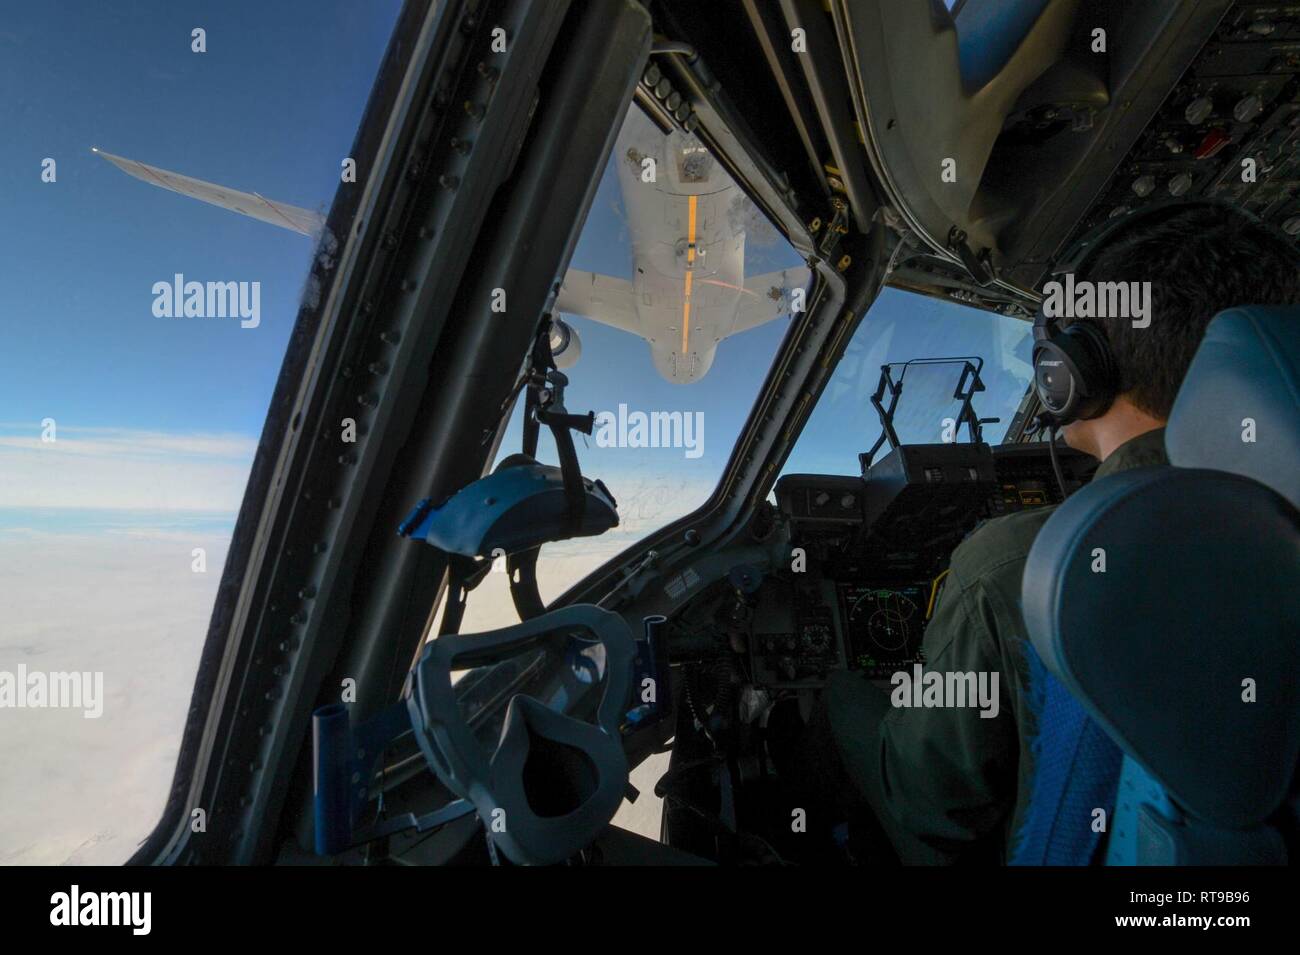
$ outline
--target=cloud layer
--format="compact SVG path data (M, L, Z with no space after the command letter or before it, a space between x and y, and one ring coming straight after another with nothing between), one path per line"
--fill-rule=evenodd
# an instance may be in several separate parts
M147 509L198 511L238 511L257 442L246 436L230 434L180 434L121 429L95 429L58 426L53 441L43 441L39 424L0 426L0 505L12 508Z
M0 534L0 670L93 671L103 672L104 712L99 719L85 719L80 710L0 708L0 864L120 864L156 824L166 800L227 543L226 536L172 530L158 535L142 529L87 535L19 531ZM207 573L192 572L192 548L207 548Z

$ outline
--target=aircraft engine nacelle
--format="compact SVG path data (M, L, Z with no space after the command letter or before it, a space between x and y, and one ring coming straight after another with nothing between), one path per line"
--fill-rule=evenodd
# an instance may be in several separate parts
M553 316L550 334L550 343L553 357L558 368L563 369L573 366L578 360L581 354L581 342L577 330L557 316Z

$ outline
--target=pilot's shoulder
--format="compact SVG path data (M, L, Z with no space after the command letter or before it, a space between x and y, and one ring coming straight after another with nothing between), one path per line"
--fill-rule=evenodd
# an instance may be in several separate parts
M988 575L1023 563L1038 533L1055 509L1055 505L1038 507L990 519L979 524L953 552L950 563L953 574L969 585Z

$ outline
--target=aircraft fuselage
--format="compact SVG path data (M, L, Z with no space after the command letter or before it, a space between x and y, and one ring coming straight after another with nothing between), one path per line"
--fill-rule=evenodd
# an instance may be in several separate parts
M711 366L718 342L733 331L741 295L754 294L744 290L745 236L743 194L697 138L677 130L665 137L648 119L632 109L616 143L617 170L628 221L633 253L633 286L640 333L650 343L656 368L669 381L686 384L702 378Z

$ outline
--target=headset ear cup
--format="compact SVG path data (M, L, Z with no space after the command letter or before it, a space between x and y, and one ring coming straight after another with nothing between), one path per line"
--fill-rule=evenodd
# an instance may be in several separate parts
M1058 425L1067 423L1075 418L1080 396L1075 365L1068 344L1063 348L1060 340L1062 336L1058 333L1036 343L1033 352L1034 385L1040 403L1051 420Z
M1076 419L1088 419L1097 417L1105 413L1113 402L1117 388L1116 366L1105 331L1093 321L1081 320L1074 323L1064 330L1072 342L1077 344L1075 362L1079 376L1078 386L1081 393L1081 400L1076 411Z
M1035 384L1040 402L1058 426L1077 420L1091 418L1104 414L1113 400L1115 389L1114 362L1104 330L1091 321L1079 320L1062 329L1052 329L1048 335L1036 342L1033 353Z
M1114 363L1106 333L1094 322L1082 320L1067 326L1052 337L1052 346L1074 379L1069 407L1056 415L1061 424L1098 417L1106 413L1115 397Z

